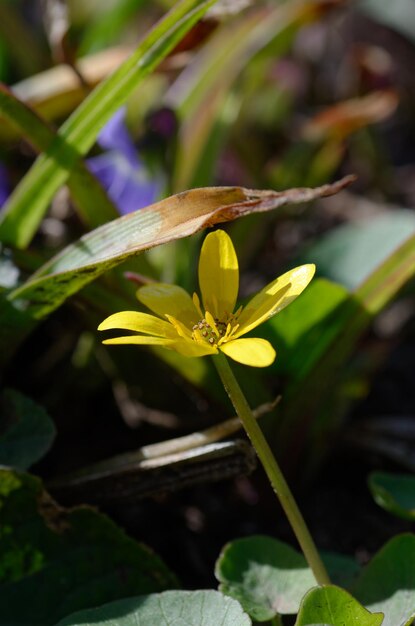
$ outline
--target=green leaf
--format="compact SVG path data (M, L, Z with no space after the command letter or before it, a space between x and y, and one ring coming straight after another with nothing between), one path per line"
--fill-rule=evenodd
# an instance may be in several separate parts
M393 538L377 553L363 570L354 587L354 594L364 605L372 611L382 611L386 617L382 626L404 626L411 623L415 616L415 534L403 534Z
M82 612L69 617L60 622L55 626L89 626L93 625L122 626L250 626L251 622L238 603L213 590L204 591L167 591L163 593L144 596L116 602L94 609Z
M234 541L225 546L216 564L215 575L220 583L219 588L222 592L238 600L253 619L260 622L270 620L277 614L293 614L297 612L302 598L305 592L316 584L315 578L307 566L304 557L289 546L281 542L271 538L260 536L255 536Z
M220 591L238 600L249 615L258 622L270 620L278 614L294 614L298 612L301 600L305 593L316 585L316 581L303 556L287 544L270 537L262 536L254 536L234 541L225 546L216 564L215 575L220 583L219 587ZM335 554L323 555L323 559L331 576L336 573L336 582L344 584L352 579L358 571L358 567L352 559Z
M144 546L130 539L105 516L88 507L82 507L66 510L58 506L43 489L40 480L32 476L5 470L0 471L0 625L5 626L48 626L76 611L137 594L158 592L177 584L175 578L159 558Z
M52 445L56 434L54 424L43 408L15 390L4 390L0 398L0 465L8 466L24 470L43 457Z
M383 615L380 613L371 613L366 609L346 591L338 587L329 585L331 586L317 587L308 592L304 598L296 621L294 626L380 626L383 622Z
M148 34L133 54L112 74L94 89L91 93L61 127L58 137L46 153L40 156L34 165L12 194L2 214L0 225L0 239L4 242L21 247L26 247L32 238L54 195L67 178L81 156L85 155L93 144L100 130L111 117L126 101L128 97L146 75L153 70L216 0L180 0L173 8Z
M375 269L415 232L415 216L412 210L394 210L389 213L372 218L368 220L339 226L308 249L305 258L316 264L319 274L341 284L350 289L355 289L366 280Z
M378 472L374 472L369 475L368 484L372 494L377 504L389 512L407 520L415 521L415 477L411 475L404 475Z

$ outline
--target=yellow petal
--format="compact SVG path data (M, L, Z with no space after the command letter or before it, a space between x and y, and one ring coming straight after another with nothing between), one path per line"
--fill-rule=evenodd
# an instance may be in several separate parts
M199 262L199 282L204 308L212 313L214 317L221 319L233 312L238 294L239 280L238 260L230 237L223 230L218 230L206 236L202 247Z
M217 354L219 352L215 346L211 346L205 342L201 343L195 341L191 341L184 339L179 339L171 344L169 348L174 350L185 356L190 357L199 357L209 355Z
M129 335L131 336L126 336L114 338L103 340L102 343L110 345L122 344L143 345L153 345L162 346L167 348L174 344L176 340L168 338L162 337L157 337L142 335Z
M194 291L192 298L194 305L200 316L200 319L204 318L203 317L203 315L200 304L200 300L198 294L195 292Z
M248 332L274 315L284 308L300 295L311 280L315 272L315 266L312 264L307 264L293 269L281 276L265 287L253 297L242 311L238 319L239 328L233 337L238 337Z
M172 325L168 322L149 314L140 312L128 311L124 311L112 315L107 318L98 326L99 331L116 329L129 330L156 336L171 338L177 338L177 333Z
M255 367L266 367L273 363L276 356L276 352L270 343L266 340L258 338L245 338L230 341L221 345L219 349L228 356L238 362L247 365Z
M177 352L188 357L200 357L215 354L218 352L216 348L205 344L202 345L195 342L180 338L176 339L172 339L163 337L156 337L140 335L133 335L103 340L103 343L109 345L145 345L160 346Z
M191 340L192 336L192 331L184 324L172 316L167 314L166 315L167 319L174 328L179 336L183 338L186 338Z
M156 283L143 286L137 292L137 299L144 304L155 313L163 317L167 314L171 315L191 328L199 319L198 313L189 294L185 290L178 286L164 283Z

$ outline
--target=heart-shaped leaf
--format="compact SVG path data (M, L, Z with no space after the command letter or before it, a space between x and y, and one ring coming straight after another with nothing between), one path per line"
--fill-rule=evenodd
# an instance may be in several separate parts
M43 408L18 392L9 389L4 391L0 398L0 465L14 467L18 469L26 469L44 456L51 446L56 434L54 424Z
M216 591L172 591L133 598L116 602L94 609L81 612L67 618L60 622L56 626L113 626L251 626L251 621L238 603Z
M408 520L415 521L415 476L409 475L395 474L379 472L374 472L369 475L368 485L377 504L391 513Z
M331 586L317 587L308 592L304 598L296 621L294 626L380 626L383 622L383 615L380 613L371 613L346 591L338 587L330 585Z
M216 564L215 574L220 583L219 590L238 600L253 619L260 622L270 620L278 614L294 614L298 612L301 600L305 593L316 585L316 580L303 555L288 545L272 537L260 536L253 536L234 541L225 546ZM345 584L349 583L357 573L358 567L352 559L334 554L323 556L324 561L333 580L338 583Z
M142 593L158 592L177 584L174 576L157 556L144 546L130 539L105 516L88 507L79 507L69 510L59 507L43 489L40 480L32 476L0 469L0 626L48 626L76 611L109 601Z
M405 626L412 623L415 616L415 534L402 534L391 539L372 559L361 573L354 588L354 595L368 608L372 611L382 611L386 617L382 626Z

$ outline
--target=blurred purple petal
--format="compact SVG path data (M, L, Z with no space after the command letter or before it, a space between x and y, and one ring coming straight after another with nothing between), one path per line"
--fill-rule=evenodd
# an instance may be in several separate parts
M144 207L156 201L159 194L161 185L159 181L149 180L142 165L136 155L136 160L137 164L133 166L130 161L122 154L115 151L111 151L88 160L88 166L91 172L96 176L103 186L121 214L126 214Z
M97 140L100 147L108 151L100 155L89 159L87 163L90 170L99 180L121 214L126 214L146 206L154 202L160 193L161 183L157 180L150 180L140 159L125 123L125 107L121 107L102 130Z
M125 124L125 107L122 107L114 114L101 131L98 137L97 141L101 148L108 150L115 150L120 153L133 165L139 166L139 161L136 153L136 149Z
M0 163L0 209L4 205L9 196L10 191L8 178L6 169L4 165Z

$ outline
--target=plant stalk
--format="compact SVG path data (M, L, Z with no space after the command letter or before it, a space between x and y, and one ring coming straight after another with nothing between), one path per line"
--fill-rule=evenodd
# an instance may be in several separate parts
M225 389L232 403L259 458L286 515L306 559L319 585L331 584L325 567L321 559L314 542L288 485L259 425L258 424L236 379L225 355L220 353L212 358Z

